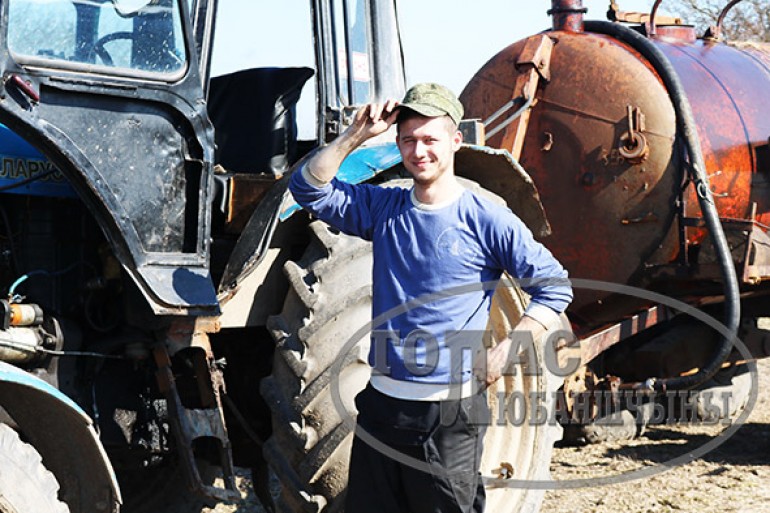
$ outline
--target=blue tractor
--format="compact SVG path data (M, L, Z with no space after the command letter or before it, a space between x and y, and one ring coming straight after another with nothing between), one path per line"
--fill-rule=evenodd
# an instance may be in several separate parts
M341 511L355 411L351 400L368 378L365 349L370 308L371 247L310 218L295 206L286 190L288 176L307 155L342 131L357 108L370 101L402 97L406 86L394 0L311 0L307 17L315 46L316 68L257 68L211 78L210 66L217 0L4 0L0 8L0 290L0 513L93 513L169 511L186 501L185 511L194 511L207 501L236 501L235 466L251 468L257 493L266 507L286 511ZM506 478L546 480L551 448L559 426L524 422L509 426L501 417L490 426L483 472L502 503L534 509L544 487L501 487ZM457 158L470 178L480 161L494 183L508 184L496 192L516 208L529 205L531 223L543 222L532 183L504 150L468 146ZM404 184L392 133L348 158L339 176L347 181ZM526 398L556 390L552 376L519 374L489 397L503 405L514 390ZM313 140L297 138L295 103L313 76L317 123ZM493 332L502 335L521 312L523 298L503 285L495 307ZM282 484L278 498L269 493L271 474ZM254 28L281 20L257 20ZM213 469L224 479L215 486Z

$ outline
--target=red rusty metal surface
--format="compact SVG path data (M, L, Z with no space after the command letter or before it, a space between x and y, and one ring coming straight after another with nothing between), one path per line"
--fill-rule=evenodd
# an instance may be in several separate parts
M680 180L673 157L675 128L673 107L664 88L647 63L628 47L608 37L586 34L553 32L548 34L555 42L551 58L551 80L539 88L522 151L521 162L538 188L554 233L543 241L575 278L593 279L625 284L631 282L634 274L649 262L670 260L676 254L677 238L667 237L675 217L674 205ZM525 43L521 42L507 48L486 64L461 94L467 116L484 119L510 99L511 89L518 75L515 65ZM629 162L619 154L623 136L628 133L628 106L644 113L644 136L649 147L648 157L637 164ZM608 297L607 293L578 290L570 312L590 324L598 303ZM494 146L501 144L501 137L492 137L487 143Z
M758 64L769 70L770 68L770 46L767 44L761 44L753 42L731 42L729 45L739 51L743 52L749 57L758 61Z
M759 164L764 164L762 152L766 152L770 133L770 89L770 66L748 53L729 45L705 41L699 41L692 45L659 44L660 49L666 54L678 72L691 103L713 193L720 218L749 219L753 203L757 204L757 221L770 225L770 197L768 187L768 168L759 169ZM700 217L700 211L694 191L690 190L686 202L686 216ZM688 240L692 243L700 242L704 235L703 229L688 229Z
M654 306L642 312L595 333L580 338L581 363L585 365L613 345L658 323L671 319L672 313L664 306Z
M697 35L693 26L685 25L656 25L656 33L655 38L659 41L663 41L673 43L695 43L697 39Z
M537 185L553 234L542 240L563 263L573 277L649 287L652 279L664 279L665 272L653 274L649 269L673 268L680 257L676 205L679 188L686 174L675 139L674 109L662 82L646 60L628 46L609 37L595 34L558 31L546 33L555 43L551 59L551 81L539 85L519 160ZM661 32L655 41L678 72L691 104L720 218L749 219L754 211L758 222L770 226L770 93L770 53L767 46L756 45L745 47L692 40L690 28ZM493 58L475 75L461 95L468 117L486 118L511 99L512 89L519 75L515 64L526 42L512 44ZM638 309L640 302L604 293L578 290L570 312L573 319L584 327L596 326ZM623 158L622 144L634 139L636 133L642 135L650 153L640 159ZM696 218L702 217L693 191L686 192L685 216ZM685 231L690 244L703 242L704 229L689 226ZM630 112L635 120L637 110L643 114L643 129L636 125L629 130ZM501 135L488 139L490 146L502 145Z

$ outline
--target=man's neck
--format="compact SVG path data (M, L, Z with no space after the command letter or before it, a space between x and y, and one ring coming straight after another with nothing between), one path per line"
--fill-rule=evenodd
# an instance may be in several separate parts
M427 184L414 183L414 198L421 203L429 205L440 204L451 200L457 197L462 189L462 185L458 182L453 174L448 173L435 181Z

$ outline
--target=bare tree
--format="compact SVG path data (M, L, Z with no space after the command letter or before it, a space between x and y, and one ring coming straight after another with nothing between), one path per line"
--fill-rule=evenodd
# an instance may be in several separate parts
M762 42L770 42L770 0L743 0L731 9L722 22L722 35L725 39ZM708 27L716 25L719 14L729 2L728 0L675 0L661 3L661 8L682 17L686 23L695 25L697 29L705 31Z

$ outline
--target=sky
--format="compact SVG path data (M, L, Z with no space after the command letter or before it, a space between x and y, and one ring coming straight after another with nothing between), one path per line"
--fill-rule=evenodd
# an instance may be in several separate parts
M484 63L509 44L550 27L551 22L546 12L551 6L550 0L398 0L397 4L408 84L426 81L443 83L459 94L470 79ZM266 66L314 66L309 0L220 0L212 64L213 76L251 67ZM299 108L300 137L307 138L313 133L313 123L308 114L313 112L314 86L308 82L304 89ZM588 10L587 19L604 19L610 0L584 0L583 4ZM621 10L649 12L653 0L616 0ZM665 13L666 2L662 2L660 10Z

